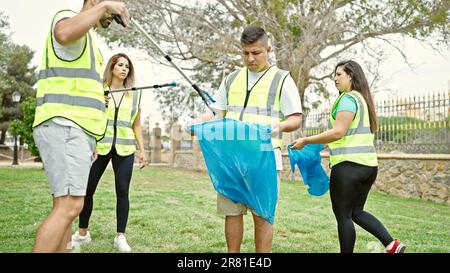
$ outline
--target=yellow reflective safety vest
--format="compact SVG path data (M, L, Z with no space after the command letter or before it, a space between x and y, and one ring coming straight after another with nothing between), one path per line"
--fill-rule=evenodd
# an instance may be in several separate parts
M108 154L113 147L115 147L117 154L121 156L125 156L133 154L136 150L135 139L135 135L132 127L138 113L140 103L141 91L135 91L133 92L126 92L123 96L120 102L117 102L112 98L107 109L107 117L108 119L106 132L104 137L97 142L97 146L98 154L103 155ZM111 103L112 100L113 106Z
M258 124L270 126L277 122L284 120L284 116L281 111L280 99L281 91L285 78L289 75L289 71L282 70L273 65L264 73L253 87L248 87L248 68L243 68L230 74L225 82L228 100L226 117L237 120ZM277 138L272 138L272 146L275 148L282 146L282 135Z
M91 32L86 34L86 44L83 52L78 59L71 61L61 60L55 53L52 40L52 28L51 28L46 44L41 64L41 69L39 73L38 85L36 99L36 107L33 128L54 117L62 117L72 121L82 128L86 133L98 137L104 134L106 127L106 115L104 93L102 80L100 76L103 74L103 59L94 37ZM53 19L57 16L58 12Z
M345 161L355 162L364 165L373 167L378 165L376 150L374 146L374 135L371 131L370 125L368 108L364 98L358 91L350 91L352 92L342 93L335 102L330 113L330 120L329 127L332 128L335 124L336 121L332 114L338 106L339 102L344 95L347 94L353 97L357 104L357 111L353 120L345 136L340 139L330 143L328 145L330 157L330 165L332 166Z

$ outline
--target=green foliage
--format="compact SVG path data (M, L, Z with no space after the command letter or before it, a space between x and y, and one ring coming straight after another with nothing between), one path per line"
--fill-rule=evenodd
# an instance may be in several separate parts
M7 34L8 28L7 20L0 19L0 24L0 95L0 144L4 143L6 131L7 131L11 121L15 115L15 111L12 100L12 94L15 90L21 93L22 101L28 97L34 97L35 93L33 86L36 82L36 67L30 66L34 53L29 47L17 45L12 42Z
M35 111L35 107L36 101L35 97L27 97L21 105L23 116L21 120L15 120L11 122L11 132L15 135L19 135L22 139L28 146L28 148L32 155L39 156L39 152L33 138L33 131L32 127L34 119Z

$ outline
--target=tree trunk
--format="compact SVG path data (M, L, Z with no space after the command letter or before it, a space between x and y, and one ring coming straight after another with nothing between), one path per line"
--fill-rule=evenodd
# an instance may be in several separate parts
M1 145L5 144L6 132L8 130L1 130L0 137L0 145Z

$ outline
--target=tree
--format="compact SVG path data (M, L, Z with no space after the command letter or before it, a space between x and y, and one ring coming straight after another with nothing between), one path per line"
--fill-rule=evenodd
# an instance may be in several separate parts
M30 66L34 53L29 47L17 45L11 42L10 38L7 33L8 29L8 24L6 20L0 19L0 88L0 144L4 144L7 131L14 116L15 112L12 100L12 93L15 91L19 91L23 99L29 96L34 96L35 92L33 86L36 82L36 67ZM0 17L4 18L0 13Z
M36 98L30 96L25 99L22 103L23 120L14 120L10 125L12 133L21 137L21 142L24 142L28 144L28 149L31 153L31 154L35 156L39 156L39 152L37 147L34 141L33 134L32 126L34 121L34 117L36 104Z
M347 54L362 51L366 54L380 60L380 43L385 44L397 51L407 60L407 55L402 51L396 33L403 37L409 37L426 42L433 46L449 45L450 21L449 14L450 0L387 0L383 1L363 0L220 0L191 3L187 1L153 0L130 0L128 5L132 15L155 39L199 81L211 83L210 87L217 87L223 76L241 65L239 38L244 27L251 24L264 27L270 34L274 50L274 60L279 67L290 71L299 89L302 104L305 104L305 90L311 89L323 97L329 96L323 81L331 77L335 63ZM155 61L165 63L159 54L137 30L129 31L125 36L122 27L116 26L109 31L103 33L108 40L127 46L136 47L146 51ZM173 105L178 102L166 102Z

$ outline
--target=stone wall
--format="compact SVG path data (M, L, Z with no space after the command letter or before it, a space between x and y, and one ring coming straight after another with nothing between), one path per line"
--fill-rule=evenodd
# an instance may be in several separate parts
M407 155L400 156L384 155L380 155L379 164L379 172L377 180L375 184L375 189L387 193L404 197L412 197L435 201L443 201L450 204L450 155L413 155L415 156Z
M374 190L403 197L410 197L441 202L446 202L450 205L450 155L422 155L392 154L378 154L379 168L377 180L374 185ZM196 154L195 159L192 151L180 151L175 153L173 167L185 168L206 171L206 167L201 152ZM301 179L297 168L294 176L291 174L289 160L286 152L283 156L283 163L284 169L282 173L282 178L286 180L297 180ZM331 173L328 167L329 162L327 153L322 153L322 164L327 173Z

